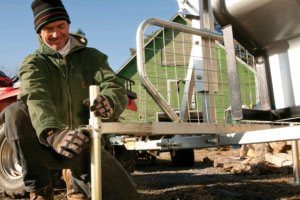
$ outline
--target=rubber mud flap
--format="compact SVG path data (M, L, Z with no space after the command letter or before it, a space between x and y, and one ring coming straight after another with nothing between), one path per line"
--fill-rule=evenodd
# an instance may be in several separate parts
M102 195L104 200L139 200L140 196L137 191L136 186L132 179L131 178L125 170L115 158L110 154L104 150L103 152L102 150L102 181L103 185L102 189L103 193Z

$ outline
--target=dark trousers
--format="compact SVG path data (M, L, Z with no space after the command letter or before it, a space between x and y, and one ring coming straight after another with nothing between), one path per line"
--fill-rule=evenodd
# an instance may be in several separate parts
M8 106L0 115L1 120L5 122L5 134L19 161L22 167L23 178L25 186L25 190L29 192L34 191L47 185L51 182L49 169L71 169L73 185L75 189L84 192L90 196L90 154L89 149L77 155L71 159L65 157L58 154L50 147L41 144L38 140L37 136L30 119L27 107L23 102L19 101ZM102 165L103 199L138 199L138 195L135 186L130 177L118 162L106 151L102 150Z

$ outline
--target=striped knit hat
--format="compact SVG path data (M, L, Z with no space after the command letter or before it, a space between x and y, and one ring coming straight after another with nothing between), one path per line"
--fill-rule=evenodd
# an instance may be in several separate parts
M33 11L34 19L34 24L36 32L39 33L41 29L44 25L48 24L51 22L59 20L66 20L70 25L70 20L68 14L60 0L34 0L31 6Z

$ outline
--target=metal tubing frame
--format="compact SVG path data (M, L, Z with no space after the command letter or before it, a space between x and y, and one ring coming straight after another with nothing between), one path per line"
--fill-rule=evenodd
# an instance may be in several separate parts
M162 135L201 135L207 137L215 136L220 142L209 146L229 145L232 144L252 144L282 141L300 140L300 127L298 123L297 126L288 126L288 123L278 124L241 124L213 124L205 123L199 124L184 122L179 123L169 122L134 123L114 123L106 122L101 124L101 132L104 134L118 134L120 135L129 134L137 136ZM197 147L207 147L208 142L202 146L201 145L202 140Z
M300 172L299 155L299 147L298 140L293 140L292 143L292 150L293 166L293 172L294 180L295 184L299 184L300 182Z
M257 73L257 77L259 88L259 97L261 104L261 109L264 110L270 110L271 108L270 97L268 85L267 73L266 66L267 66L266 59L262 56L256 58L256 65L255 63Z
M234 44L233 36L232 27L230 24L223 29L224 39L224 41L226 53L226 57L228 69L228 76L231 100L231 111L233 120L239 120L243 119L242 110L239 82L239 78L238 73L236 61L235 51Z
M268 124L222 124L200 123L179 122L181 123L173 122L160 122L138 123L122 123L110 122L106 122L101 124L101 132L104 134L131 134L137 136L162 135L182 135L205 134L221 134L238 133L236 132L242 133L250 131L254 131L274 128L274 125Z
M203 110L203 118L204 122L211 123L216 123L216 114L214 110L215 104L215 98L214 94L218 88L217 79L218 76L216 68L217 65L215 59L203 59L203 63L204 75L205 79L207 80L204 89L202 98L204 103L202 104ZM199 10L199 17L200 29L203 28L213 31L215 30L214 25L214 18L210 0L198 0ZM202 53L203 57L209 58L210 56L215 54L215 48L209 48L210 42L214 42L208 38L202 37L201 39ZM213 84L209 82L215 82Z
M184 89L184 93L182 98L183 100L180 107L180 111L179 116L181 121L187 122L189 109L195 86L195 79L194 70L196 63L190 59L189 65L187 73L185 80L186 81ZM195 46L193 44L192 51L195 49ZM174 112L173 109L172 111Z
M136 41L137 47L136 45L137 53L136 52L137 60L137 67L141 82L145 87L150 95L167 115L172 121L177 122L181 121L180 117L176 114L172 108L164 98L157 90L148 78L145 68L144 51L143 52L144 46L144 33L147 27L151 25L160 26L162 27L175 29L179 31L196 35L203 37L207 37L216 40L223 40L223 36L205 29L198 29L190 27L184 25L155 18L150 19L146 20L140 24L137 30L136 37Z
M101 152L101 138L102 136L100 131L101 121L99 117L94 117L94 113L90 112L90 116L89 123L91 130L90 128L91 148L91 199L94 200L102 200L102 171ZM94 100L98 95L100 92L99 86L97 85L93 85L89 87L90 101L90 105L92 105Z

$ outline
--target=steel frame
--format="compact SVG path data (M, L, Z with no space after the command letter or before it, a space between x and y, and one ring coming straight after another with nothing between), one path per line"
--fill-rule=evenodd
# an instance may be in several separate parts
M110 123L106 122L101 124L101 132L106 134L123 135L129 135L127 136L122 136L111 140L113 144L117 144L121 142L130 150L163 150L185 148L196 148L213 147L238 144L253 144L271 142L296 140L300 139L300 128L299 123L287 123L273 124L269 123L247 124L211 124L207 123L199 124L183 122L182 123L166 122L138 123ZM157 135L164 136L158 140L146 140L142 141L137 138L142 136L143 137ZM180 135L180 137L176 137L167 138L166 136L172 136L175 135Z
M101 199L102 191L95 192L96 188L101 187L101 163L101 152L99 153L99 149L101 149L101 136L104 134L115 134L123 136L113 142L120 142L120 139L129 149L136 150L164 150L182 148L191 148L212 147L224 145L261 143L279 141L288 141L292 140L295 145L297 140L300 140L300 127L298 123L287 123L283 122L275 124L274 122L263 122L255 121L247 122L239 120L234 124L200 123L196 123L184 122L171 107L154 86L149 79L144 67L145 63L144 54L144 40L143 36L146 28L151 25L155 25L174 29L184 32L189 33L216 40L223 40L223 36L203 29L198 29L158 19L149 19L140 24L138 29L136 38L137 46L137 60L138 70L142 83L150 95L168 116L173 122L128 123L101 123L98 121L91 121L92 129L92 163L91 168L94 181L92 183L92 199ZM226 41L231 45L227 48L228 57L230 68L234 76L230 81L231 95L239 95L239 88L236 73L236 66L233 60L234 52L232 48L233 41L231 28L225 29ZM293 144L294 157L293 155L295 180L299 182L300 171L299 166L298 147ZM235 119L242 119L241 112L241 104L238 98L231 102ZM140 141L137 137L148 136L153 135L178 135L170 138L165 137L158 140Z

